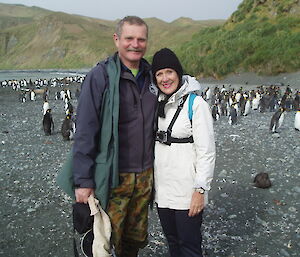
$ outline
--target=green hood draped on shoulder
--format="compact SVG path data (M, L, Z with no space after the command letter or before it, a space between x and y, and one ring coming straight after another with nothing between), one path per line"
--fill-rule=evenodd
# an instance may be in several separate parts
M101 127L99 139L98 152L95 162L94 178L95 182L95 196L100 202L103 209L106 209L109 197L110 189L118 186L119 182L118 161L119 141L118 132L119 110L119 88L120 72L121 68L118 54L114 60L114 57L109 57L107 63L105 64L109 79L109 85L105 90L103 94L100 116L100 121ZM57 183L61 188L65 192L74 199L75 199L73 175L72 170L72 160L73 156L71 151L67 157L67 159L56 179Z

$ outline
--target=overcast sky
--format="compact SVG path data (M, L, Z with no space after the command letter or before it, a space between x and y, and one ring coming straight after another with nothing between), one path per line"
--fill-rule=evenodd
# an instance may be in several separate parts
M72 14L76 14L108 20L114 20L122 18L127 15L136 15L145 18L155 17L165 21L170 22L181 17L188 17L196 20L219 19L228 19L232 13L237 10L238 5L244 0L0 0L0 3L21 4L28 6L36 6L55 11L60 11Z

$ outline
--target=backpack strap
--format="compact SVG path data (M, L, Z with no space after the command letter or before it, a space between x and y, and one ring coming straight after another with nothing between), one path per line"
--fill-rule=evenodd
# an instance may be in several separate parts
M188 95L185 95L182 99L167 129L167 131L157 131L155 137L157 142L158 140L159 142L167 145L171 145L171 143L192 143L193 141L192 137L190 138L182 138L184 139L175 138L171 137L172 131L173 126L182 109L184 104L187 99Z
M172 120L171 121L167 129L167 133L168 133L170 137L171 135L173 126L176 120L179 115L179 114L183 108L183 106L186 100L187 100L187 96L189 95L185 95L182 99L182 100L177 109L174 115Z
M195 97L198 96L194 93L191 93L189 98L188 107L188 114L190 121L192 121L193 113L193 108L192 110L194 99L195 101Z

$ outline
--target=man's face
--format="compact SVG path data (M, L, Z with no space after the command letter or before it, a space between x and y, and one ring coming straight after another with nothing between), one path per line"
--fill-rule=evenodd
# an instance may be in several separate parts
M122 30L120 37L116 34L114 34L114 41L116 46L118 50L119 56L124 65L130 68L139 68L139 63L141 59L144 55L146 51L147 45L147 29L145 25L131 25L125 22L123 25Z

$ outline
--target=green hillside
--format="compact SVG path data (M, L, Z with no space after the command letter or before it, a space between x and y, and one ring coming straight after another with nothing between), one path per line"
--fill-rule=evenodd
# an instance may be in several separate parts
M151 60L153 53L163 47L168 47L174 50L182 61L187 73L200 77L212 76L216 78L221 78L228 74L243 72L253 72L263 75L275 75L280 73L300 71L300 0L244 0L227 21L219 20L197 21L187 18L180 18L170 23L154 18L145 19L150 28L148 49L146 59ZM117 21L110 21L51 11L35 7L28 7L21 5L0 4L0 69L88 68L115 51L112 35Z
M0 69L33 69L56 68L82 68L91 67L100 60L115 52L115 48L112 37L117 21L109 21L58 12L54 12L35 7L28 7L20 5L16 5L0 4ZM204 28L222 24L224 24L224 20L200 21L195 21L185 18L181 18L171 23L168 23L155 18L145 19L149 26L150 31L149 36L148 60L158 49L167 46L173 48L191 40L193 34Z
M192 40L176 48L176 50L187 72L202 77L212 76L216 78L219 78L231 73L244 72L254 72L258 74L273 75L285 72L294 72L300 70L300 0L244 0L240 5L237 11L232 14L224 25L203 29L193 36Z
M4 4L0 3L0 30L4 29L22 24L25 24L30 23L35 21L33 20L37 20L44 16L50 13L50 11L40 8L37 7L33 7L29 8L22 5L12 5Z

